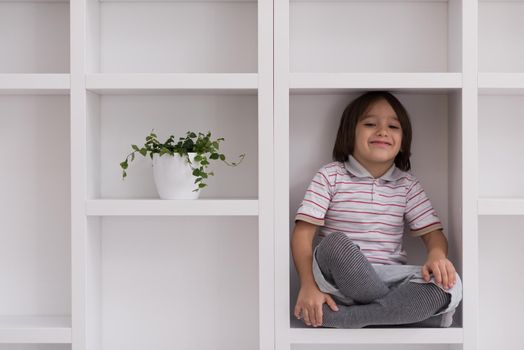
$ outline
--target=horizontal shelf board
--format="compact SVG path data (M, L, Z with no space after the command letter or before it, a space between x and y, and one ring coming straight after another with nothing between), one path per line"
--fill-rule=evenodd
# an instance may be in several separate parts
M143 2L147 3L154 2L186 2L189 0L98 0L101 2ZM257 0L191 0L192 3L201 2L257 2Z
M290 329L290 335L289 339L291 344L463 344L463 328L374 328L352 329L299 328Z
M187 0L100 0L100 2L187 2ZM448 0L368 0L365 2L448 2ZM225 1L232 2L257 2L257 0L192 0L192 2L221 2ZM329 0L332 2L361 2L364 0ZM319 0L290 0L290 2L319 2ZM31 0L24 0L29 1Z
M63 316L0 316L0 343L72 343L71 328L71 318Z
M367 3L372 2L416 2L420 3L427 2L447 2L450 0L367 0L363 2ZM364 1L362 0L328 0L331 2L362 2ZM322 0L288 0L291 2L322 2Z
M329 91L342 91L370 89L427 90L435 91L461 89L462 85L462 73L290 73L290 80L289 84L291 92L305 92L312 91L316 92Z
M482 198L478 200L478 215L524 215L524 198Z
M168 1L169 2L182 2L188 0L100 0L100 2L125 2L123 1L130 2L160 2L158 1L164 2ZM368 0L365 2L448 2L448 0ZM224 1L235 2L255 2L258 0L192 0L192 2L220 2ZM361 2L364 0L329 0L332 2ZM290 2L319 2L319 0L290 0ZM27 0L25 1L31 1Z
M69 94L70 88L70 74L0 74L0 94Z
M129 200L98 199L98 200L86 200L86 214L89 216L258 216L258 200L254 199L212 199L178 200L145 199Z
M478 81L479 93L484 95L499 94L524 94L524 73L478 73Z
M162 74L107 74L90 74L86 75L86 89L101 94L122 94L145 93L217 93L221 92L247 94L256 94L258 87L258 74L254 73L208 73L210 74L198 73Z
M44 2L49 3L47 2L54 3L69 3L69 0L16 0L16 2L31 2L42 3ZM0 0L0 3L5 2L13 2L13 0Z

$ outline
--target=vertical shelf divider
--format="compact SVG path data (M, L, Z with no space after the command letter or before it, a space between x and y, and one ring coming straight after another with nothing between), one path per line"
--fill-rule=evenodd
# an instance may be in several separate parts
M275 198L274 203L275 249L275 334L275 350L290 350L290 322L289 318L290 306L289 292L290 288L289 273L289 261L290 261L288 232L280 229L289 225L289 135L289 61L289 11L290 5L288 0L274 2L274 51L274 149L275 179L274 188Z
M259 350L266 350L275 349L275 266L274 252L275 248L274 211L273 212L275 195L274 188L275 164L274 159L275 155L274 142L274 101L273 90L274 86L273 47L274 34L273 15L274 2L270 0L258 0L258 100L259 164L258 168L259 182L258 188L259 208L259 336Z
M86 24L86 0L70 0L70 22L71 91L70 95L71 101L71 240L72 282L72 350L86 350L88 346L87 324L88 302L87 290L88 286L87 265L88 258L87 239L87 219L84 206L86 198L87 171L86 140L86 104L85 81L86 53L86 39L87 35Z
M463 0L462 9L463 32L462 59L463 85L462 96L462 201L463 262L464 287L463 292L463 323L464 339L463 350L475 350L479 347L477 343L478 335L478 291L479 281L478 262L479 256L477 208L478 188L478 130L477 106L478 94L478 35L477 31L478 25L478 2L474 0Z

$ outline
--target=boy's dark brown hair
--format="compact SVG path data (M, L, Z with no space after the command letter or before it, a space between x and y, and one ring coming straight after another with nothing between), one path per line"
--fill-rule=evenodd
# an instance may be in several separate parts
M391 106L395 112L401 125L402 133L402 139L400 151L395 158L394 162L397 167L404 171L408 171L411 167L410 163L412 132L411 123L407 112L398 99L390 93L386 91L371 91L364 94L352 101L345 109L342 115L333 151L333 160L341 162L345 162L349 159L349 155L353 154L355 142L355 133L357 124L371 106L374 103L382 99L386 100Z

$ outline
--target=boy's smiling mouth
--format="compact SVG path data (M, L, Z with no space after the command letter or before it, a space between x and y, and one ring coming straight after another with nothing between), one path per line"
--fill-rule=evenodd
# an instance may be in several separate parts
M383 141L373 141L369 143L371 143L371 144L386 145L391 145L390 143Z

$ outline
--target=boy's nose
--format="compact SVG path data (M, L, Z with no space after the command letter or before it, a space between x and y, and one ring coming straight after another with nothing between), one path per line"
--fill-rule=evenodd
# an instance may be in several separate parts
M385 127L379 127L378 132L379 135L387 135L388 133L387 128Z

